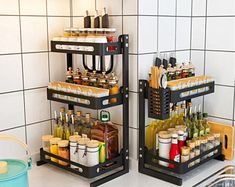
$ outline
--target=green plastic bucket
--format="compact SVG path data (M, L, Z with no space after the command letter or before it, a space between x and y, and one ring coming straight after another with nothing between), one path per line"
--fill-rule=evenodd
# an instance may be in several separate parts
M0 140L14 141L15 142L22 146L24 148L25 148L28 158L27 162L23 161L24 160L10 159L4 159L0 160L0 162L3 161L7 163L7 173L0 174L0 187L27 187L29 186L28 181L28 170L31 169L32 164L32 160L29 151L28 146L20 140L12 136L0 134Z

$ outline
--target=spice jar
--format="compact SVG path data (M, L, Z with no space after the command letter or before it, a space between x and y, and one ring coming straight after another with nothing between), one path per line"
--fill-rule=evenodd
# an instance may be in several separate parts
M118 94L119 92L118 80L117 75L116 77L114 73L113 72L109 78L108 82L109 88L109 94L112 95ZM117 98L114 98L110 99L111 104L112 103L116 103L117 102Z
M81 77L82 75L79 68L77 68L75 72L74 70L73 81L75 84L82 84L82 78Z
M190 148L189 159L191 159L195 157L195 142L191 140L188 140L187 142L187 146ZM194 160L193 162L189 162L191 163L187 166L190 167L194 166L195 162Z
M207 138L208 139L207 146L207 150L210 150L214 148L214 136L212 135L208 135ZM213 156L214 152L210 152L208 155L208 157L209 157Z
M78 135L73 135L75 136L70 136L69 141L70 139L70 160L74 162L78 163L78 142L77 144L78 140L82 137ZM71 164L71 166L69 167L74 168L78 168L78 167Z
M182 75L182 71L180 67L179 68L178 63L175 68L175 78L177 79L181 79Z
M159 150L159 157L166 158L164 159L169 159L169 155L171 146L171 134L166 131L160 131L158 134ZM169 163L163 161L159 161L159 164L163 166L168 167L169 165Z
M50 152L55 155L58 155L58 142L61 141L61 138L51 138L50 141ZM55 158L51 157L51 161L56 162L57 162L59 161Z
M84 138L82 138L78 140L78 163L82 165L86 166L87 162L86 151L86 146L87 140Z
M220 145L220 133L215 133L214 136L215 140L214 141L214 146L216 147ZM218 151L217 148L214 152L215 155Z
M107 89L108 87L108 82L106 74L106 72L102 72L102 75L99 77L98 82L100 88L104 88Z
M98 77L97 79L96 71L93 71L93 72L90 77L89 80L89 85L91 86L98 87L98 81L97 83Z
M65 28L64 31L64 35L63 33L64 37L70 37L71 35L71 28Z
M189 160L190 156L189 158L190 154L190 148L186 146L182 146L184 147L181 147L181 162L183 163Z
M200 153L205 153L203 152L207 151L207 138L205 137L201 138L200 139L201 142L200 147ZM202 157L201 160L203 160L207 158L207 155L206 155Z
M116 30L117 29L111 28L106 29L104 30L107 40L108 43L111 43L116 41L116 38L114 34L115 34ZM109 46L108 49L108 51L115 51L116 49L116 47L114 46Z
M81 75L82 81L82 85L89 86L89 75L88 70L85 70L82 76Z
M69 141L67 140L62 140L58 142L58 155L63 158L69 160L69 149L68 144L69 146ZM69 164L66 162L59 160L59 164L64 166L68 166Z
M90 140L92 141L88 141L86 145L87 147L87 164L85 164L89 167L91 167L99 164L99 142L95 140Z
M50 139L54 137L51 135L45 135L43 136L42 137L42 147L44 151L49 152L50 152ZM46 159L50 159L50 157L46 155Z
M200 139L195 139L195 156L199 156L200 154L200 146L201 142ZM200 163L200 157L199 159L195 160L195 164L196 164Z

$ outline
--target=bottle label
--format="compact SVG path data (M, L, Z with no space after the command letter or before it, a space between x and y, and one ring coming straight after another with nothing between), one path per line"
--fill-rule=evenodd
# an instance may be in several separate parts
M175 155L174 160L176 162L180 162L180 154L176 154L178 155Z

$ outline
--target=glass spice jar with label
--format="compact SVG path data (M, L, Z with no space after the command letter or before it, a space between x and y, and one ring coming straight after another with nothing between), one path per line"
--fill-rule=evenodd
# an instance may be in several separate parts
M106 74L106 72L102 72L102 76L101 74L100 77L98 79L98 84L100 88L104 88L107 89L108 87L108 80Z
M66 75L66 82L71 83L73 83L73 71L72 67L69 67L67 72Z
M187 142L187 146L190 148L189 159L191 159L195 157L195 142L191 140L188 140ZM194 161L190 162L191 163L187 166L190 167L191 167L195 165L195 161Z
M96 71L93 71L93 72L89 78L89 85L91 86L98 87L98 81L97 83L98 79L96 73Z
M112 95L118 94L119 92L118 80L117 75L116 77L114 73L112 73L108 80L109 90L109 94ZM111 104L112 103L116 103L117 102L117 98L114 98L110 99Z
M189 160L190 156L190 148L188 146L185 146L181 147L181 163L187 162Z
M76 84L82 84L82 73L81 73L79 68L77 68L75 72L74 70L73 78L73 82Z
M82 81L82 85L89 86L89 75L88 70L85 70L82 76L81 75Z
M58 142L62 139L60 138L51 138L50 141L50 152L55 155L58 155ZM57 164L58 160L55 158L51 157L51 161L56 162Z
M195 156L199 156L200 154L200 144L201 142L199 138L195 139ZM200 158L196 160L195 159L195 164L201 163L200 162Z
M205 153L203 152L207 151L207 138L205 137L201 137L203 138L200 138L201 143L200 146L200 153ZM207 158L207 155L206 155L202 157L201 160L203 160Z
M69 149L69 141L67 140L62 140L58 142L58 156L59 156L65 159L69 160L69 154L70 156ZM59 164L64 166L68 166L69 164L66 162L59 160Z
M207 138L208 139L207 146L207 150L210 150L214 148L214 136L212 135L208 135ZM214 152L210 152L208 155L208 157L212 157L214 154Z

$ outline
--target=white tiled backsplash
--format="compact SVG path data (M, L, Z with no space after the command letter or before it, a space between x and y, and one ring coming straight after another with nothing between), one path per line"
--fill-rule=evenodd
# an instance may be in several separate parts
M234 125L235 111L235 39L234 35L235 29L235 2L231 0L224 1L216 0L119 0L112 1L108 0L37 0L33 1L27 0L1 0L0 13L1 38L0 55L0 111L1 121L0 132L7 133L15 135L30 145L33 155L39 151L41 134L51 132L51 113L64 104L46 101L46 86L49 81L63 80L66 72L66 59L65 55L50 52L50 39L55 35L61 35L64 27L73 26L83 26L82 20L85 10L89 10L93 16L95 9L107 8L110 15L110 25L118 29L118 34L125 33L130 34L130 114L130 156L137 160L138 138L138 79L148 79L148 73L156 55L157 51L164 52L174 52L179 62L187 61L191 58L196 67L196 74L209 74L215 77L216 83L216 93L193 101L197 103L204 103L204 108L213 120ZM121 124L121 107L115 107L114 109L110 109L114 122ZM117 63L115 67L117 74L121 77L121 64L120 57L116 57ZM80 56L74 55L74 66L79 66ZM22 153L19 149L15 149L8 154L15 155ZM91 115L96 116L98 111L93 111ZM4 156L1 150L0 155Z

